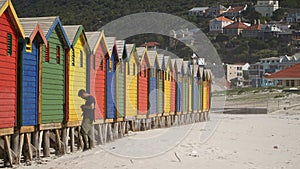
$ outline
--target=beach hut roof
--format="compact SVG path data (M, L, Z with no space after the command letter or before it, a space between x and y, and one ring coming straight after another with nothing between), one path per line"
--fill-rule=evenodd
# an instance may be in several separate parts
M20 22L23 28L25 35L25 37L30 39L31 43L32 42L37 34L38 33L39 33L41 38L43 42L43 43L47 45L47 41L41 28L37 21L32 21L34 22L28 21L24 21L20 20Z
M181 71L182 66L183 62L183 59L171 59L173 67L175 68L175 63L177 68L177 73L180 73Z
M116 37L106 37L106 41L108 49L110 52L111 54L113 52L113 48L116 42Z
M80 36L83 32L83 36L86 43L87 41L85 48L89 50L90 50L90 45L89 47L88 42L83 26L81 25L65 25L67 26L63 26L67 35L67 36L69 40L71 44L72 42L73 48L80 37Z
M189 75L190 74L189 67L189 61L183 61L183 66L184 74L188 74Z
M163 64L164 60L164 54L158 54L157 59L158 57L159 66L162 70L163 68L163 66L164 62Z
M88 43L90 48L94 55L96 52L97 48L101 41L102 40L104 41L103 48L104 46L107 52L108 50L105 39L104 33L103 31L99 32L101 31L97 31L95 32L85 32L85 34L87 38Z
M171 61L171 57L169 56L164 56L164 65L163 63L164 70L167 70L168 66L170 66L172 72L173 69Z
M139 61L141 61L143 57L146 50L146 48L144 47L137 47L136 50L137 50L137 54L139 59Z
M117 40L116 43L118 51L119 57L119 59L124 59L124 55L126 54L125 41L126 40Z
M20 20L30 22L37 21L43 31L46 38L47 39L49 38L56 27L58 24L59 26L61 35L64 37L64 43L69 47L70 47L70 43L66 34L65 30L64 30L60 20L58 16L51 16L49 17L38 17L24 18L20 18Z
M83 26L79 25L66 25L68 26L63 26L63 27L65 30L67 36L70 42L70 43L74 43L75 39L76 40L75 38L77 34L79 31L79 29Z
M138 56L134 55L134 52L136 52L135 44L126 44L126 46L127 56L126 61L129 62L131 57L134 56L136 56L134 59L135 59L136 63L138 63L138 58L136 57Z
M25 38L25 34L21 24L15 10L11 1L12 0L0 0L0 16L9 8L11 12L12 16L9 17L13 18L13 25L16 29L17 27L18 32L22 38Z
M159 69L159 63L157 57L157 51L155 50L148 50L148 55L150 62L151 67L153 67L155 64L156 61L156 65L158 66Z

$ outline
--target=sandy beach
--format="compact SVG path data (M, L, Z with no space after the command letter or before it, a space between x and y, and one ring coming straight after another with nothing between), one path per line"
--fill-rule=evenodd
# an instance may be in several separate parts
M256 115L229 115L212 113L208 122L197 123L168 129L157 129L143 132L131 133L126 137L114 141L85 152L78 152L53 159L43 159L42 165L35 162L30 166L20 166L16 168L72 169L76 168L89 169L93 168L110 169L179 169L183 168L196 169L200 168L205 169L222 169L226 168L237 169L300 169L300 106L294 106L287 110L279 110L273 113Z

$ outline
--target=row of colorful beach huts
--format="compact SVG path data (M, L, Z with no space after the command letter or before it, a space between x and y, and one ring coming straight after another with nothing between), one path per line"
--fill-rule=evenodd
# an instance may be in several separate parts
M99 143L104 143L108 140L112 140L123 135L129 130L137 130L181 124L207 118L211 102L211 72L203 66L199 66L195 61L185 61L179 58L175 59L159 53L154 49L128 44L123 40L119 40L114 37L105 37L104 31L86 32L82 25L73 25L67 26L62 24L58 17L44 17L18 18L13 6L10 0L0 0L0 137L0 155L10 165L21 162L21 158L25 157L31 160L34 155L39 157L42 150L44 156L50 156L51 146L58 153L63 153L75 150L75 143L80 149L82 142L79 134L82 117L81 105L85 103L77 94L80 89L85 89L96 98L95 123L95 131L92 138ZM24 155L23 147L28 147Z

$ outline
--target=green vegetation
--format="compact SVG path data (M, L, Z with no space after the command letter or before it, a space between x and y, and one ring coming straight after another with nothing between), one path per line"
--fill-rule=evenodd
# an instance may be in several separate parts
M245 20L252 22L256 19L260 19L262 23L266 20L281 20L287 12L300 8L299 0L281 0L279 4L283 7L275 13L274 18L265 18L255 11L252 5L257 0L222 0L218 1L208 0L155 0L149 1L127 0L70 0L12 0L19 17L54 16L59 16L64 25L75 24L81 24L85 27L86 31L93 31L98 29L107 23L123 16L140 12L161 12L173 14L192 22L206 33L208 32L208 25L210 18L202 17L188 16L188 10L194 7L215 5L219 3L225 6L234 5L248 4L249 8L242 14ZM240 37L234 38L224 35L219 35L210 37L222 60L227 63L246 62L254 63L260 58L289 54L293 54L291 47L287 46L285 41L275 38L266 40L254 39L247 39ZM169 38L161 36L145 36L141 36L133 37L127 40L132 43L141 44L147 41L157 41L161 44L160 48L164 49L168 49L180 56L187 57L191 55L192 51L187 47L179 43L175 48L169 48ZM298 24L291 27L298 29L300 25Z

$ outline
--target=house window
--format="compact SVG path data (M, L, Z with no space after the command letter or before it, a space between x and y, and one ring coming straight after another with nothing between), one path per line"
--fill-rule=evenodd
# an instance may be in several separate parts
M97 56L93 55L93 68L95 71L96 67L96 57Z
M75 51L76 50L72 49L72 66L75 66Z
M289 80L286 80L286 86L289 87L290 85Z
M56 54L57 64L60 64L60 57L61 55L60 50L60 46L57 46L56 50Z
M122 62L120 62L119 69L119 73L122 73Z
M110 59L109 60L109 71L112 72L112 68L113 64L112 58Z
M84 52L80 51L80 67L83 67L83 53Z
M164 80L167 80L167 72L165 72L164 75L164 77L165 75Z
M141 77L142 75L142 66L140 64L139 69L139 73Z
M29 38L26 38L26 52L31 53L32 51L32 43Z
M291 87L294 87L295 85L295 81L293 80L291 80Z
M10 56L12 55L12 36L9 32L7 35L7 44L8 50L7 51L7 55Z
M48 42L45 52L45 62L50 62L50 45Z
M135 70L136 68L134 62L133 65L133 75L137 74L135 72Z
M161 74L160 70L157 70L158 79L161 79Z
M100 66L99 64L100 68L101 72L103 69L103 57L101 55L100 60Z
M127 67L128 71L129 72L127 72L129 76L130 74L130 63L128 63L128 69Z

